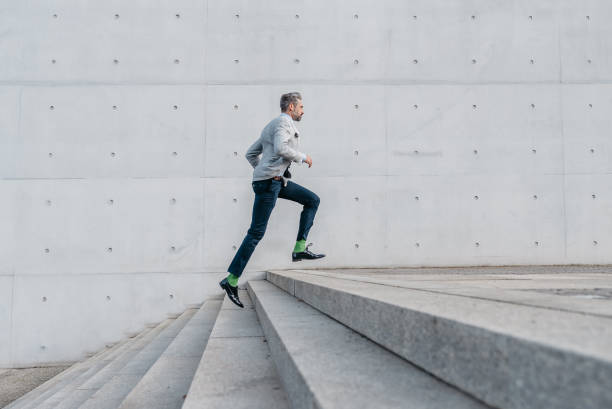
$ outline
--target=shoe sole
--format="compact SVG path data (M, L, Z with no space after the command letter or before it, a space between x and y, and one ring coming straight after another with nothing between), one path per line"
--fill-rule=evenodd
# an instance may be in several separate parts
M291 261L296 262L306 260L316 260L326 257L324 256L322 257L310 259L302 258L294 259Z

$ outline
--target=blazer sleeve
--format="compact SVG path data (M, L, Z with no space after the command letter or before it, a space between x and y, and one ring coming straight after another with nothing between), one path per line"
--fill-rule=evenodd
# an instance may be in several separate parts
M274 153L294 162L300 163L306 160L306 155L296 150L289 146L289 140L293 137L292 130L287 122L281 121L275 130L273 136L273 143Z
M247 151L245 156L253 168L256 168L259 163L260 159L259 155L263 152L263 145L260 138L252 144Z

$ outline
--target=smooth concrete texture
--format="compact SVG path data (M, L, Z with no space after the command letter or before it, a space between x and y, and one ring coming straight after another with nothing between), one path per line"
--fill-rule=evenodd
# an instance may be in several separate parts
M132 358L122 367L102 386L88 399L79 406L79 408L86 409L101 409L105 408L110 409L117 408L129 393L133 389L148 370L152 366L198 310L192 309L188 309L166 327L150 342L146 345Z
M486 406L468 397L461 392L443 383L351 330L265 281L249 283L249 291L255 301L257 312L270 345L270 349L293 408L429 408L486 408Z
M497 300L497 283L508 289L512 280L519 282L517 292L525 291L525 281L532 281L531 286L538 288L538 274L479 274L474 270L458 277L449 271L444 284L440 275L430 279L418 274L389 274L378 280L376 273L350 271L345 273L293 271L268 273L268 279L275 284L277 276L284 276L277 284L305 302L447 382L494 406L508 409L553 407L558 408L602 408L612 406L612 328L610 315L592 314L581 311L586 300L577 298L578 312L562 301L563 308L538 305L527 300L509 299L505 289ZM612 274L588 274L582 279L578 268L574 274L559 278L553 283L551 275L544 275L542 282L562 288L565 282L576 282L584 288L591 278L592 284L612 286ZM473 280L482 291L476 295L469 289L474 287Z
M434 266L521 264L612 263L612 224L607 211L612 197L609 152L612 66L611 3L607 0L474 0L470 1L424 0L265 2L196 0L79 2L30 0L1 2L0 102L0 236L0 368L82 360L84 354L164 317L214 293L217 280L208 277L225 271L248 228L252 202L251 169L243 155L269 119L277 115L279 94L295 90L303 92L306 113L300 125L303 151L312 155L314 167L292 166L295 180L320 195L322 203L309 239L329 257L317 262L321 267ZM248 270L292 268L290 253L297 231L300 206L280 202ZM76 334L61 325L67 318L92 327ZM138 276L152 286L135 285ZM40 306L43 295L51 303Z
M154 409L169 409L173 408L180 409L184 402L184 398L188 391L216 320L222 301L216 299L206 301L200 309L190 320L151 368L147 372L119 406L120 409L137 409L141 408Z
M253 305L247 291L239 290L240 298L244 305L244 309L238 308L226 296L183 406L184 409L216 408L251 409L289 409L289 405L273 362Z

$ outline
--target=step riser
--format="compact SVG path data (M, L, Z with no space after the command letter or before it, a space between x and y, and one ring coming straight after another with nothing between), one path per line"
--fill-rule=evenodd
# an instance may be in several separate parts
M612 364L589 357L518 339L508 335L494 332L361 296L268 272L268 280L284 290L434 375L491 405L506 409L537 409L548 407L573 409L578 408L599 409L612 406Z

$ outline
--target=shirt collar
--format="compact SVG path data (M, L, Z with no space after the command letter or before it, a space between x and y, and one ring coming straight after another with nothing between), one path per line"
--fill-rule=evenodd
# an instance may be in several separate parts
M282 113L281 114L281 115L285 115L286 116L293 121L292 117L288 114L284 112Z

